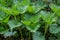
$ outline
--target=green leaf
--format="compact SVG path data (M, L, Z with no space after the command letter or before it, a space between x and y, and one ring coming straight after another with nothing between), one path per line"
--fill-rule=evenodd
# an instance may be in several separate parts
M8 23L9 26L11 31L14 29L12 28L20 27L22 24L19 22L15 20L10 20Z
M39 11L40 10L40 6L36 6L32 5L34 6L30 6L29 5L28 10L30 13L35 13Z
M2 21L5 23L7 23L9 20L10 16L9 16L4 20Z
M13 0L13 4L17 4L19 1L20 0Z
M26 25L30 25L32 23L29 21L22 21L22 23Z
M40 24L39 24L35 23L37 24L32 24L28 26L25 27L32 32L33 32L37 31L40 27Z
M7 32L2 35L6 38L14 35L15 35L16 31L12 32L7 31Z
M31 19L31 15L25 14L24 16L24 20L20 21L25 25L30 25L31 24L30 17Z
M57 20L57 16L56 18L55 13L53 13L41 11L41 17L47 24L51 24Z
M12 14L12 10L9 8L2 6L0 6L0 10L1 10L5 13L9 15L11 15Z
M19 2L17 0L16 3L12 6L12 10L15 15L21 14L26 12L29 4L30 0L23 0Z
M27 11L31 12L29 13L34 13L34 14L38 12L47 5L42 6L40 5L31 5L33 6L28 6L28 10Z
M30 0L22 0L22 3L20 4L25 5L29 5L30 4Z
M18 15L20 13L21 14L26 12L28 6L26 5L21 5L19 4L17 5L18 4L12 6L12 10L15 15Z
M7 5L5 1L6 0L0 0L0 4L4 6L8 6Z
M60 40L60 32L54 35L57 37L57 40Z
M50 33L55 34L59 32L60 32L60 27L56 24L51 24L49 30Z
M59 16L60 16L60 6L54 4L50 4L50 8Z
M52 36L54 37L49 37L49 40L57 40L56 37Z
M0 26L0 34L2 34L6 33L9 29L7 29L2 26Z
M32 15L34 16L26 14L25 13L24 20L22 20L22 23L26 25L30 25L31 23L31 22L35 24L35 23L39 22L39 20L41 16L40 14Z
M60 5L60 0L58 0L57 3L58 4Z
M31 32L35 32L40 26L41 25L36 23L38 23L40 18L40 14L33 15L25 14L24 16L24 20L20 21L25 25L26 25L27 29L31 31Z
M37 31L38 32L34 32L33 35L33 40L45 40L45 38L42 33Z
M25 13L27 9L28 6L21 6L23 5L17 7L17 11L21 13Z
M2 11L0 9L0 20L2 20L8 15L6 14Z
M58 18L57 22L60 26L60 18Z
M37 14L33 16L30 18L31 22L35 23L39 22L40 17L41 17L40 13L38 14Z

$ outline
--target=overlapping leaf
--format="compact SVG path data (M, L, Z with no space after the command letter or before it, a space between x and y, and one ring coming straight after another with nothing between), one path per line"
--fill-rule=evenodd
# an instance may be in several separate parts
M29 7L30 0L23 0L20 2L17 0L15 0L14 3L14 5L12 7L13 13L15 13L15 15L19 14L20 13L21 14L26 12L28 5Z
M41 18L40 12L39 14L33 15L25 14L24 19L24 21L22 22L26 22L24 23L22 24L25 24L27 22L29 23L33 22L31 23L35 23L39 22L40 16ZM26 24L26 25L27 25L28 24Z
M44 21L48 24L51 24L56 21L57 17L55 17L55 13L53 13L41 11L41 16Z
M35 6L34 4L33 6L29 6L28 9L29 12L32 13L36 13L42 8L38 5Z
M12 6L12 10L15 15L18 15L20 13L21 14L26 12L28 6L27 5L23 5L17 4L19 5L14 5Z
M53 4L51 4L50 7L59 17L60 15L60 6Z
M41 16L39 15L41 14L33 15L34 16L26 14L24 17L25 20L22 21L22 23L26 25L27 29L31 31L31 32L35 32L40 26L40 24L35 24L38 23Z
M34 14L38 12L47 5L31 5L33 6L28 6L28 10L30 13L34 13Z

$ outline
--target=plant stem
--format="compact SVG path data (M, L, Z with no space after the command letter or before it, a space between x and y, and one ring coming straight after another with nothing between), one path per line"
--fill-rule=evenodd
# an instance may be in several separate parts
M21 28L19 29L21 36L21 38L24 40Z
M29 36L28 40L30 40L30 30L29 32Z
M14 16L15 20L16 22L16 16Z
M49 26L48 25L48 24L45 24L45 28L44 37L46 34Z

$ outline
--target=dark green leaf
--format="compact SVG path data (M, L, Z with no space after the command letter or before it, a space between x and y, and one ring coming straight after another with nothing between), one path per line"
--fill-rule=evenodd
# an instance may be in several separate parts
M49 29L50 33L55 34L59 32L60 32L60 27L56 24L51 24Z
M45 38L42 34L41 32L34 32L33 35L33 40L45 40Z

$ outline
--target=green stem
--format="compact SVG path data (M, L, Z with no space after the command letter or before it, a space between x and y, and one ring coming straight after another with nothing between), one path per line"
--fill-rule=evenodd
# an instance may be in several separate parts
M49 26L48 25L48 24L45 24L45 28L44 37L46 34Z
M30 30L29 32L29 36L28 40L30 40Z
M16 21L16 16L14 16L14 17Z
M24 40L21 28L19 29L21 36L21 38Z

